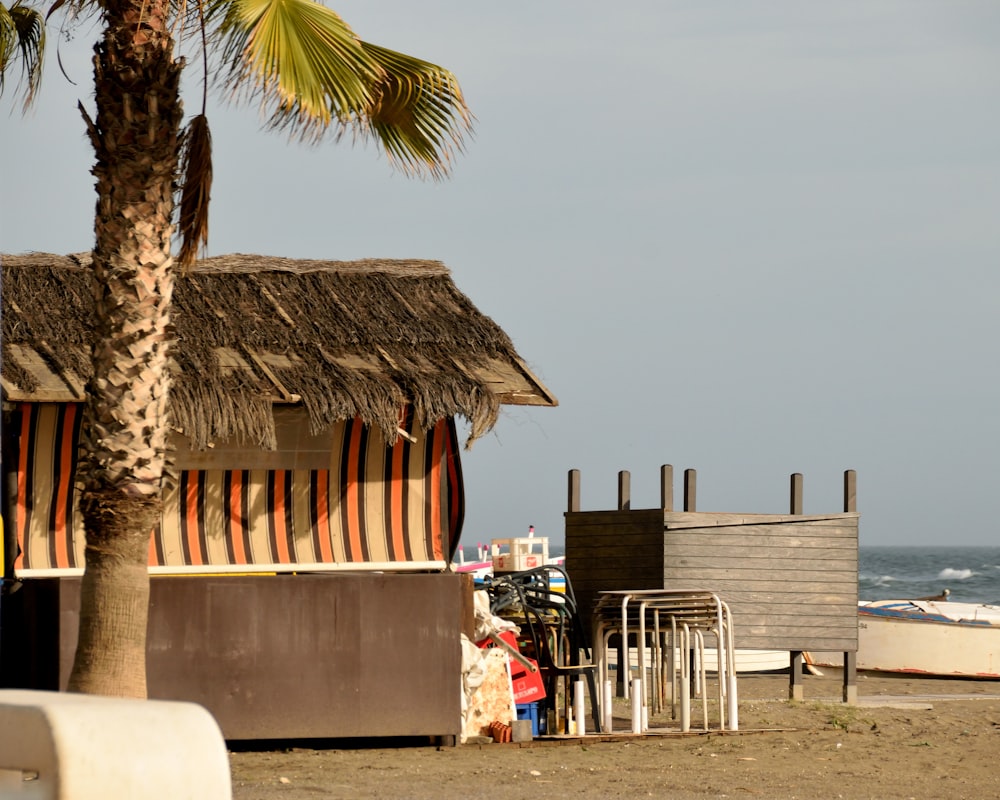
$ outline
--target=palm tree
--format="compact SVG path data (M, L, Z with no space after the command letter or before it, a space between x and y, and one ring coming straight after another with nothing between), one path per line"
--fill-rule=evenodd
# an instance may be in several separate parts
M314 0L69 0L70 23L87 10L99 11L104 27L94 55L95 118L81 108L95 153L97 200L93 257L97 328L83 425L81 467L84 483L80 504L86 533L85 566L81 597L80 637L69 689L107 695L144 697L149 581L147 567L149 537L159 515L167 445L170 378L166 367L171 340L170 312L175 273L193 261L207 238L207 207L211 178L210 138L204 108L183 131L179 81L186 62L175 57L175 31L194 31L206 76L211 54L223 67L224 85L242 99L260 100L273 125L306 140L351 132L380 141L392 162L407 172L442 177L469 126L468 112L454 76L438 66L361 41L336 13ZM43 41L41 34L23 35L23 22L13 28L21 45L31 98L36 85ZM177 263L171 253L178 184L181 243ZM16 0L8 12L12 19L41 20ZM4 70L8 71L7 44L12 36L4 22ZM67 1L57 0L49 16Z

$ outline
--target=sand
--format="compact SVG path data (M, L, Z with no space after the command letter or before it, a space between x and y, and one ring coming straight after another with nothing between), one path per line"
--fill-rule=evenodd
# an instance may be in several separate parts
M678 734L669 716L650 721L665 734L639 737L539 740L525 744L462 745L443 749L428 745L390 747L332 741L319 748L288 742L280 749L232 752L233 795L236 800L330 798L409 798L413 800L452 798L671 798L675 800L694 798L857 798L939 800L1000 798L1000 682L858 674L859 703L848 707L839 702L842 681L838 670L825 669L825 676L804 676L805 700L788 701L788 675L741 676L739 680L740 732ZM629 708L616 700L618 728L628 727Z

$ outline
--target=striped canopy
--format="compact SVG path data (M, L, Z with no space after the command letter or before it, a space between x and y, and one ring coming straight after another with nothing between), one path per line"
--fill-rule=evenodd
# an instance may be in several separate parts
M454 420L444 418L426 433L415 426L408 412L400 423L404 434L388 447L382 432L356 419L337 424L321 435L310 434L306 412L296 407L275 407L278 447L272 452L225 442L207 450L195 450L179 435L175 443L176 478L166 490L160 524L151 537L149 564L152 572L228 572L384 569L405 570L444 568L458 544L464 512L462 476ZM7 532L16 534L18 552L12 568L17 577L82 573L85 535L77 504L76 457L82 406L71 403L19 403L9 422L14 446L6 456L16 458L18 481Z

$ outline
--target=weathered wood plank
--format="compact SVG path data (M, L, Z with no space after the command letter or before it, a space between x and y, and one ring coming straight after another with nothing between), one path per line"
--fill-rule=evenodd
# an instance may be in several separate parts
M579 566L577 561L567 558L566 567L574 584L587 578L594 580L616 578L620 576L622 580L627 582L631 576L647 575L663 584L663 572L657 561L630 561L626 559L622 559L620 564L606 563L599 567L595 566L586 569Z
M663 580L661 572L651 569L637 570L627 573L620 571L597 572L589 571L584 573L570 572L574 587L590 584L599 586L599 590L633 590L639 588L662 588Z
M721 550L750 545L757 547L774 547L778 548L799 547L805 549L837 549L855 552L857 545L857 530L802 528L790 526L784 529L770 527L731 529L708 528L681 532L673 531L666 532L662 537L665 547L673 548L702 549L717 548ZM601 535L613 535L613 531L606 531Z
M859 516L856 512L849 512L820 515L757 514L663 511L664 527L669 530L691 527L695 528L789 523L804 524L830 522L846 522L852 519L856 521Z
M736 527L751 525L782 525L791 523L805 525L816 525L831 524L835 526L857 527L858 512L850 512L823 515L757 514L742 514L670 511L654 509L564 512L566 527L582 527L605 524L643 524L652 519L661 519L664 530L681 530L689 528Z
M623 553L634 552L641 552L653 554L662 561L663 553L662 535L645 534L619 536L611 535L606 535L590 538L578 538L566 543L566 558L580 554L592 558L598 559L606 552Z
M815 597L815 602L826 602L856 604L857 591L855 582L845 581L832 586L828 581L822 588L807 582L760 583L756 585L743 580L734 579L725 581L715 581L708 587L700 580L671 580L664 588L691 591L711 591L730 603L731 599L746 598L763 604L777 602L804 603Z
M644 510L621 511L594 511L566 512L564 516L567 527L582 527L598 524L640 524L644 525L651 522L655 522L657 527L662 528L663 521L662 516L664 512L659 509L642 509Z
M742 569L728 568L714 569L706 567L686 568L673 564L667 566L664 570L665 585L669 586L672 580L689 580L696 575L698 580L706 585L713 585L716 581L738 579L758 584L772 582L778 584L792 580L798 583L806 582L818 584L837 581L838 574L842 580L857 583L856 573L845 575L846 571L836 572L815 569L793 568L786 568L778 562L770 562L771 568Z
M645 539L651 542L655 542L662 546L663 542L663 531L652 528L646 529L603 527L599 528L595 527L586 532L571 531L567 536L566 545L567 549L583 546L596 547L629 541L640 541Z
M734 593L725 593L720 596L735 613L757 615L768 615L777 620L787 616L812 618L820 616L835 616L849 618L854 625L857 619L857 605L842 595L798 595L774 596L764 604L759 603L755 593L746 593L741 596Z
M721 556L715 553L704 554L697 552L673 556L669 547L662 556L667 569L701 569L754 571L777 564L784 570L810 569L814 571L840 573L857 571L857 560L854 554L846 550L832 551L818 551L821 555L815 556L813 552L797 548L757 548L746 546Z
M798 651L813 651L853 652L857 650L857 640L844 637L825 637L817 633L810 632L807 637L800 637L780 635L769 635L765 637L749 636L744 636L738 633L734 638L736 649L756 649Z
M734 637L738 636L743 640L753 639L759 641L781 639L794 640L804 643L814 639L818 640L832 638L848 639L856 642L857 636L856 627L848 626L824 625L803 625L783 627L777 627L765 625L751 625L745 624L734 626Z
M620 539L647 536L662 539L663 531L653 526L642 527L637 525L617 526L610 524L606 525L567 528L566 541L567 548L585 543L589 545L598 543L602 540L613 541Z
M654 575L661 584L662 589L663 573L662 562L657 559L635 559L630 557L606 560L583 567L578 561L567 556L566 562L568 571L572 570L571 579L575 582L585 576L593 578L607 578L620 577L627 581L629 577L640 573Z
M567 564L572 563L578 569L601 569L606 571L609 567L627 572L636 565L655 565L657 569L662 570L663 566L662 552L648 546L605 548L593 552L600 555L596 557L585 551L576 550L571 553L567 552L566 557Z
M814 614L806 616L799 614L783 614L755 613L751 610L737 607L731 611L735 624L742 629L751 629L755 630L766 627L780 630L801 629L805 630L831 628L850 630L857 628L857 617L849 614L834 615L824 614Z
M644 545L654 546L662 552L664 546L663 533L654 531L628 531L596 530L584 535L575 535L565 543L567 552L576 549L596 550L608 547L621 547L637 545Z

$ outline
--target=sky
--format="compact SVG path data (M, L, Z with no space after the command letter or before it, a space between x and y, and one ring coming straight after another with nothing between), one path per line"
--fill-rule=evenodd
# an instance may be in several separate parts
M475 132L446 182L413 180L395 171L373 147L341 141L308 148L262 130L257 112L209 98L215 155L209 255L238 252L321 259L410 258L443 260L459 288L506 331L531 369L560 400L557 408L506 407L496 427L463 456L467 507L463 545L526 535L529 524L555 544L563 540L568 470L581 470L583 510L615 509L619 470L631 472L632 508L658 508L660 465L673 464L678 507L684 469L698 471L698 511L788 513L790 474L803 474L805 514L841 512L844 470L857 470L860 545L1000 545L992 507L1000 491L1000 358L1000 5L993 0L632 0L618 5L581 0L512 0L500 6L455 0L331 2L361 38L441 64L456 73L475 118ZM95 195L79 102L93 108L89 54L97 29L85 24L70 42L50 34L47 71L38 103L24 118L6 95L0 131L0 252L70 252L91 248ZM186 108L197 112L201 98L192 72Z

